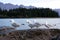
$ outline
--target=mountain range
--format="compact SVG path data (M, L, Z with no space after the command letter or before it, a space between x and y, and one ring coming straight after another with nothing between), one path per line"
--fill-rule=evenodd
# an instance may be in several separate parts
M6 10L18 8L28 8L26 9L33 8L37 8L33 6L29 6L19 5L14 5L9 3L3 4L5 3L0 2L0 8L4 10L6 9Z
M7 9L6 10L18 8L28 8L26 9L33 8L38 8L33 6L29 6L19 5L14 5L10 3L3 4L5 3L0 2L0 8L3 10ZM57 12L58 12L58 13L60 17L60 9L52 9Z

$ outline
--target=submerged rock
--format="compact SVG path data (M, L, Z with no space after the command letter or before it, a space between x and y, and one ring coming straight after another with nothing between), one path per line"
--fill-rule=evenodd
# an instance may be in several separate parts
M15 28L13 27L7 26L3 26L1 27L0 28L0 34L8 34L10 32L15 31Z

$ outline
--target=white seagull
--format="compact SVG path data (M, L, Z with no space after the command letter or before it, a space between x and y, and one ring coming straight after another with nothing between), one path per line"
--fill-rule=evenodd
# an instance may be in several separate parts
M13 27L20 27L20 24L16 23L13 19L10 19L10 21Z
M35 20L33 20L33 21L37 28L41 26L43 25L41 24Z
M48 28L51 27L56 26L56 24L54 24L52 25L47 23L47 22L46 20L46 24L41 24Z
M34 27L39 28L37 27L43 26L34 20L35 23L31 22L33 21L27 20L27 22L29 25L28 26L32 29Z
M41 26L44 26L48 28L55 26L56 26L56 24L50 25L52 24L48 24L47 20L45 24L42 24L38 22L35 20L33 22L29 20L27 20L27 22L29 25L28 26L32 28L35 27L37 28Z

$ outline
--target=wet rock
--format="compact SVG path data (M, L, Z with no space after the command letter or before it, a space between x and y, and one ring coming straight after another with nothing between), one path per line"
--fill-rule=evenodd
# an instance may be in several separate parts
M43 30L38 29L34 29L32 30L18 30L10 32L9 34L4 36L0 36L0 39L2 40L6 39L4 40L60 40L60 30L56 29L55 28L53 32L53 29L41 29ZM58 34L59 34L59 35L58 36Z

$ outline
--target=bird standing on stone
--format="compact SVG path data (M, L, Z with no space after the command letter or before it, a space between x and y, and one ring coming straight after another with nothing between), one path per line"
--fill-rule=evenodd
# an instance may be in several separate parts
M21 25L17 23L12 19L10 19L11 25L14 27L19 27Z
M42 25L35 21L33 22L29 20L27 20L27 22L29 25L27 26L31 27L31 29L34 27L38 28L38 27L42 26Z

